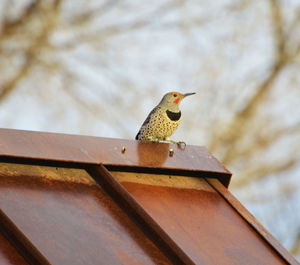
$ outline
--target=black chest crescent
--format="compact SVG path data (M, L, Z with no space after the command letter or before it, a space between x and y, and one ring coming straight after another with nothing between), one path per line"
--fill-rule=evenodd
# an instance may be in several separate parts
M168 110L167 109L166 113L169 119L171 119L173 121L178 121L180 119L181 115L181 111L177 112L172 112Z

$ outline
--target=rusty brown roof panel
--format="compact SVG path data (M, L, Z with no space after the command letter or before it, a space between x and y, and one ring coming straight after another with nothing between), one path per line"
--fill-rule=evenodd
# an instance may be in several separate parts
M203 178L196 179L182 176L155 176L155 174L146 174L122 172L109 172L102 166L97 166L92 169L91 174L99 183L103 183L119 203L125 208L132 208L133 212L137 213L154 232L160 236L161 240L171 247L184 264L298 264L298 263L282 246L277 249L280 244L268 240L268 231L264 235L258 232L248 220L248 216L240 213L229 203L224 202L224 198Z
M30 265L25 260L17 251L11 243L0 233L0 264L3 265Z
M219 182L215 179L206 178L206 180L211 187L215 189L227 202L253 229L255 231L263 237L275 251L290 264L299 264L295 258L275 239L272 234L269 233L263 226L245 207Z
M163 143L157 143L141 141L119 139L85 136L39 132L7 129L0 129L0 156L5 157L19 157L46 160L95 164L102 163L106 165L126 167L135 167L152 169L165 169L181 171L198 172L203 172L215 175L226 187L229 185L231 174L221 163L217 161L211 153L204 147L188 145L184 148L175 144ZM169 150L171 147L174 151L174 155L169 157ZM126 147L126 151L122 152L122 147Z
M0 208L3 213L0 217L0 226L2 230L9 231L8 237L13 239L13 243L20 248L31 264L76 265L139 264L152 265L156 264L167 265L172 263L165 255L142 231L112 199L100 186L96 184L86 171L79 169L60 169L40 166L20 165L9 166L7 164L0 168Z
M158 221L158 224L161 228L190 258L196 264L219 264L222 258L222 265L241 264L242 260L250 264L256 261L256 264L265 265L286 264L266 243L265 241L240 218L228 204L222 203L222 198L210 189L207 183L203 183L202 189L181 189L170 187L165 187L129 182L124 182L123 186L153 219ZM223 254L227 251L227 255Z

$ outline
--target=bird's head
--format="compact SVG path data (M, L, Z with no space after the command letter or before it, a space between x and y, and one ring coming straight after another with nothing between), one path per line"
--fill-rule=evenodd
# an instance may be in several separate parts
M165 94L161 101L159 105L163 106L164 107L169 110L176 112L179 111L179 105L182 100L183 99L188 96L196 94L194 93L187 93L183 94L178 92L170 92L166 94Z

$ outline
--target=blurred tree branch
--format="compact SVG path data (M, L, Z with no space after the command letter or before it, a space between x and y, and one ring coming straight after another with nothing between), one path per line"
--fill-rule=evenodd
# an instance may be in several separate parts
M262 134L257 135L257 138L255 142L252 142L252 145L238 152L238 155L242 157L252 157L255 153L257 156L256 152L260 150L266 150L271 145L282 137L299 134L300 132L300 123L293 125L286 128L280 128L276 130L269 130L272 131L272 134Z
M106 11L111 9L117 6L121 2L118 0L113 1L107 1L102 5L95 9L87 11L77 16L77 18L74 18L71 28L80 28L85 29L82 31L78 30L78 34L74 37L69 39L58 47L61 49L71 49L75 46L79 44L83 41L86 43L91 44L96 42L98 44L106 40L119 35L143 29L154 24L156 19L167 14L176 8L180 8L186 0L170 0L165 3L160 5L153 10L151 10L148 14L141 17L138 14L131 18L131 21L121 21L111 25L107 25L94 30L91 32L87 32L84 27L89 23L91 23L97 16L97 18Z
M236 180L232 187L233 188L238 188L246 185L254 181L256 181L263 177L269 176L272 174L274 174L286 171L286 170L290 169L296 165L297 161L293 159L288 159L290 160L278 163L277 162L269 163L267 161L263 161L263 164L252 168L248 170L246 170L240 178Z
M78 26L83 27L87 24L89 23L96 18L97 18L103 14L105 14L115 7L120 3L120 0L106 0L104 3L96 8L95 8L88 10L83 10L83 12L77 16L74 17L74 19L72 19L72 26L74 27Z
M299 253L300 251L300 233L299 231L296 237L296 240L295 240L293 245L290 251L292 255L295 255Z
M33 1L25 10L20 17L20 18L12 22L5 20L4 25L2 32L2 43L7 37L7 39L15 35L22 34L33 37L29 46L23 51L24 55L24 62L21 68L15 73L13 77L6 81L1 85L0 92L0 101L5 100L10 93L14 90L19 82L27 75L35 61L36 57L41 50L48 45L48 37L52 31L55 27L57 22L57 18L59 14L59 6L62 0L56 0L49 5L44 4L40 1ZM41 28L36 36L32 36L30 23L37 18L41 24ZM25 31L22 33L20 32Z
M222 158L223 164L230 165L240 154L237 152L241 139L247 135L247 130L251 129L247 125L251 124L251 120L255 117L260 107L264 102L266 96L271 90L275 80L277 79L283 68L297 56L299 55L300 49L300 42L297 49L293 52L287 51L287 38L285 38L294 32L284 32L283 27L283 22L280 8L278 0L269 0L271 11L271 19L273 27L273 37L275 45L275 53L273 66L269 74L257 88L251 98L241 110L236 112L228 126L222 131L217 134L210 143L209 148L212 152L216 151L220 145L226 145L226 150ZM260 149L266 147L252 142L249 145L249 152L255 146ZM258 139L259 135L257 135Z
M15 34L17 30L25 24L28 23L28 20L32 19L40 5L40 0L34 0L27 6L26 6L21 14L17 19L13 20L9 19L5 17L3 22L0 41L9 36Z

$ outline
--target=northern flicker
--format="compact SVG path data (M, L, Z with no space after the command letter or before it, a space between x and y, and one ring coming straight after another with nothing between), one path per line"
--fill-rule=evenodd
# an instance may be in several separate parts
M182 94L178 92L171 92L164 95L164 96L158 105L151 111L146 119L142 125L138 133L135 138L137 140L160 141L168 141L178 143L169 139L170 137L175 131L179 125L181 120L181 112L179 108L179 105L183 98L194 94L196 93L190 93Z

